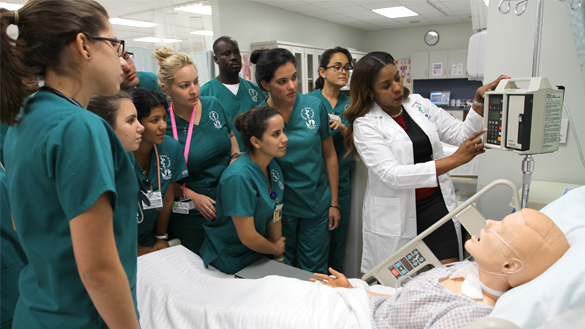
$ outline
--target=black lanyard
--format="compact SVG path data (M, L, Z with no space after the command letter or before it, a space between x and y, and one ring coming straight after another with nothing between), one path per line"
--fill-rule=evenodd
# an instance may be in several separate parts
M81 108L83 108L80 104L73 99L59 91L53 88L46 86L44 86L39 88L39 91L44 90L52 93L60 97L65 99L71 103Z

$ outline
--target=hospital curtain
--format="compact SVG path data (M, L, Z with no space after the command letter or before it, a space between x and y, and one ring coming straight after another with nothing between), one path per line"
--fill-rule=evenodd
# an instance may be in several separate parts
M579 10L575 11L571 9L571 1L567 1L568 10L569 16L574 38L576 48L581 70L582 76L585 82L585 4L581 6ZM573 0L573 2L577 2L579 0Z

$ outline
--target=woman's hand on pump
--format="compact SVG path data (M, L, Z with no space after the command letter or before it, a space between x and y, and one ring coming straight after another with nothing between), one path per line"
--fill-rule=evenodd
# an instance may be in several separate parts
M325 274L315 273L314 272L314 276L318 279L313 278L309 279L312 282L319 282L325 285L336 288L336 287L347 288L354 288L344 274L340 273L329 267L329 271L335 276L333 277L329 276Z
M328 230L332 230L336 229L339 225L340 219L340 211L339 209L334 207L330 207L329 210L329 215Z
M497 79L487 84L482 86L476 90L476 97L475 97L477 101L484 98L486 92L495 90L495 89L499 83L502 79L509 79L512 77L504 75L500 75Z
M460 166L467 163L470 161L476 156L480 154L485 153L484 145L480 136L488 130L485 128L473 134L468 139L464 141L452 156L457 158Z

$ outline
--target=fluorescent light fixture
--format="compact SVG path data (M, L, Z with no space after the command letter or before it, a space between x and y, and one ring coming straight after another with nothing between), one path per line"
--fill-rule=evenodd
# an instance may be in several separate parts
M416 16L419 14L403 6L402 6L397 7L384 8L376 9L371 10L381 15L391 18L398 18L405 17Z
M156 26L158 24L151 22L134 20L119 18L113 18L109 19L110 23L114 25L120 25L138 27L147 28Z
M207 30L198 30L200 31L194 31L189 33L191 34L207 36L213 36L213 31Z
M134 41L143 42L157 43L161 43L161 39L160 38L150 37L146 37L142 38L134 39ZM178 39L164 39L163 38L162 43L173 43L182 42L182 40Z
M8 10L17 10L19 9L24 6L20 4L7 3L5 2L0 2L0 7L4 8Z
M489 0L483 0L486 6L489 7Z
M202 3L198 3L196 4L178 7L174 8L174 10L182 11L190 13L200 14L207 15L212 15L212 10L211 6L200 4Z

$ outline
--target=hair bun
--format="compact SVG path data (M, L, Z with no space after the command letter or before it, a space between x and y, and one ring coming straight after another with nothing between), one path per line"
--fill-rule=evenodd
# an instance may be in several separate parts
M267 51L267 49L263 49L259 50L255 50L251 53L250 58L250 62L253 64L257 64L258 61L260 57L263 53Z
M164 45L159 45L154 52L153 55L159 62L161 62L167 58L173 55L174 51L169 47Z

